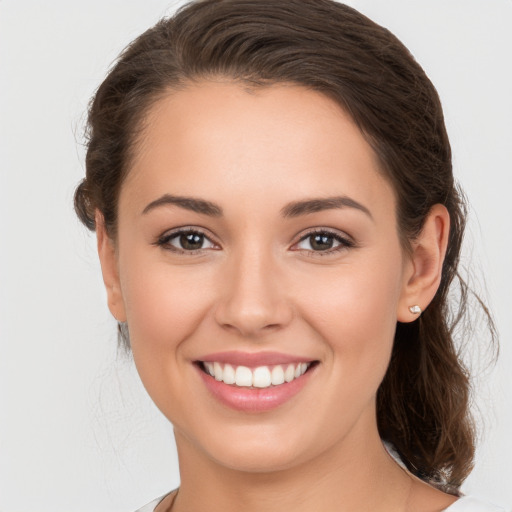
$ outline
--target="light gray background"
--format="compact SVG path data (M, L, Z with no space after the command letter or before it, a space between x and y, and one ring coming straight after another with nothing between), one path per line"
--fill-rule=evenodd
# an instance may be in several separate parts
M73 189L83 174L82 127L88 100L119 51L134 37L181 3L167 0L90 0L81 3L62 0L0 0L0 512L128 511L177 486L179 481L171 428L147 398L129 361L116 356L115 324L108 314L93 239L77 222L71 208ZM501 337L501 359L493 371L479 374L476 406L480 409L481 438L475 471L464 486L465 492L477 493L505 506L512 505L512 446L511 333L511 229L512 95L512 0L354 0L349 3L397 34L421 63L437 87L442 98L454 152L456 174L465 187L472 206L465 260L476 267L476 283L493 309ZM476 345L472 350L478 360L481 354Z

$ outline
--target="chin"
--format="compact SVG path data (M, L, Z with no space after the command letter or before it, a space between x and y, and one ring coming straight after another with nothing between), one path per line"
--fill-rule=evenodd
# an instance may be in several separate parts
M222 434L217 436L214 431L205 437L203 432L200 439L201 449L215 464L236 471L252 473L268 473L290 469L311 459L326 449L323 443L326 439L316 435L314 440L307 440L298 428L293 429L290 435L290 428L272 426L239 425L235 428L226 428L216 431Z
M228 450L213 457L216 463L229 469L241 472L254 473L270 473L285 470L293 467L301 463L299 450L290 450L276 449L270 446L264 449L247 447L240 447L236 446L234 450Z

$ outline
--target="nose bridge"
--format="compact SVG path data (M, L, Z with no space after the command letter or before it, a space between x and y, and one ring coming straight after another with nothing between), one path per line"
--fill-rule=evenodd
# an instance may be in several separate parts
M216 314L218 322L223 326L235 329L245 336L253 336L273 328L281 327L288 323L291 317L291 309L287 303L282 285L279 266L271 247L255 240L251 240L233 249L227 260L222 286L224 288L221 301L218 305Z

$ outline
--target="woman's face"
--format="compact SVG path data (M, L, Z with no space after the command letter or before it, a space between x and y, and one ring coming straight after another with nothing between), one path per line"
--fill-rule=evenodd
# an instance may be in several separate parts
M255 471L291 467L348 443L362 441L376 431L375 395L388 365L399 308L405 308L403 296L411 265L402 251L397 230L394 191L379 172L375 155L350 118L330 99L299 86L283 85L248 90L237 84L219 81L194 84L159 101L151 110L130 171L120 193L116 259L121 300L114 310L119 319L127 319L135 363L148 393L174 426L178 443L226 467Z

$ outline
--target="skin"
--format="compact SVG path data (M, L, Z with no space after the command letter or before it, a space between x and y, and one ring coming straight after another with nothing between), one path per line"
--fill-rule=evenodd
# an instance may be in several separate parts
M256 510L438 511L445 508L456 499L433 489L401 469L384 450L377 431L374 399L390 358L396 321L407 322L417 319L407 308L415 303L425 309L438 288L450 221L445 207L436 204L410 251L404 251L398 236L394 191L379 169L375 155L348 115L327 97L292 84L249 90L231 81L199 82L160 100L152 107L119 199L117 240L109 239L97 213L98 248L111 312L118 320L128 322L135 364L148 393L174 427L180 462L181 487L173 506L171 495L158 506L158 512L172 508L173 512ZM227 350L254 352L272 350L320 361L305 388L281 407L262 413L238 412L211 398L192 362L205 354ZM345 206L285 218L281 211L293 201L345 196L364 207ZM165 194L208 200L222 209L222 215L212 216L167 203L144 210ZM176 252L178 237L158 245L164 235L181 226L205 233L203 248L197 252ZM349 243L330 238L333 248L314 251L307 235L313 230L333 233Z

